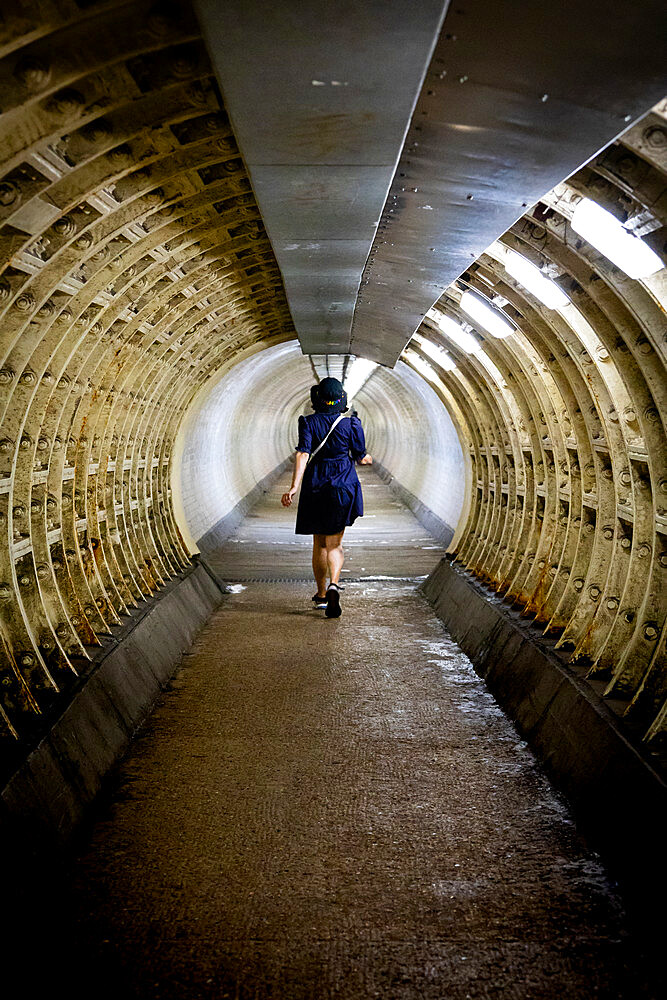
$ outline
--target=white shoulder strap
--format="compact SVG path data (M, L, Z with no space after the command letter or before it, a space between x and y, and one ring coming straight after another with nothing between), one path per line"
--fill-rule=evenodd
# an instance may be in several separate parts
M333 422L326 435L317 447L310 455L307 464L307 466L324 445L333 431L336 426L345 415L341 412Z

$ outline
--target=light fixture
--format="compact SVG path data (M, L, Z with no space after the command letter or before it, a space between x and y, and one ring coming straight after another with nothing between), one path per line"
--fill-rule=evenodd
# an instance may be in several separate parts
M347 393L348 401L350 401L363 386L373 372L379 366L376 362L363 358L355 358L348 366L347 372L344 383L344 387Z
M561 308L569 304L569 299L558 285L543 274L538 267L513 250L507 249L505 259L505 269L517 282L534 295L546 306L553 309Z
M463 330L461 326L449 317L432 308L426 314L443 334L466 353L475 353L481 349L481 346L472 335Z
M432 380L437 377L435 371L432 366L413 350L409 349L405 349L403 353L403 358L407 361L417 370L428 379Z
M462 309L480 326L493 336L497 338L504 338L515 332L515 327L495 309L486 303L478 296L467 290L463 293L460 303Z
M486 370L491 374L497 385L503 388L507 388L507 384L499 369L483 349L478 356L479 360Z
M450 356L445 352L443 348L419 334L414 334L412 340L419 344L423 352L427 354L432 359L444 370L449 371L455 370L456 366Z
M642 239L631 234L612 214L590 199L583 197L576 207L571 220L571 228L632 279L646 278L665 267L662 260Z

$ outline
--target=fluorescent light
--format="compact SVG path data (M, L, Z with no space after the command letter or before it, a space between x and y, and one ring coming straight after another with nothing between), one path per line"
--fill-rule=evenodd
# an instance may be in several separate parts
M347 393L348 401L350 401L362 387L376 368L378 367L377 363L364 358L355 358L348 366L344 387Z
M488 355L482 350L478 356L479 360L485 368L492 376L499 386L505 388L507 387L504 377L498 368Z
M460 304L462 309L480 326L496 338L503 338L515 332L514 326L500 314L500 312L484 302L481 298L469 291L465 291L462 296Z
M431 319L442 333L462 350L467 353L475 353L481 349L481 346L472 335L464 331L462 327L449 317L432 308L426 313L427 317Z
M411 365L427 378L432 380L436 377L436 373L431 365L417 354L414 350L406 349L403 353L405 359L408 360Z
M455 370L456 366L450 356L445 352L443 348L419 334L414 334L412 339L419 344L423 352L435 361L443 370L450 371Z
M586 240L596 249L631 278L638 279L647 277L662 269L664 265L661 259L642 239L631 234L612 214L590 199L584 197L577 205L571 220L571 228Z
M534 295L546 306L553 309L561 308L569 304L569 299L558 285L543 274L538 267L516 252L508 249L505 258L505 267L507 271L517 282Z

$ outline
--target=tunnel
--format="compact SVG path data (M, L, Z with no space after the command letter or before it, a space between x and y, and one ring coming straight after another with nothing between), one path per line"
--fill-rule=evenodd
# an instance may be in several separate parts
M52 983L70 966L115 996L278 998L651 997L660 995L660 908L665 889L667 701L666 224L667 126L665 13L656 1L538 5L519 0L309 2L246 0L21 0L0 11L1 254L0 603L0 835L7 871L8 956L34 952L18 928L32 920L50 955ZM365 515L346 532L341 621L321 622L310 606L310 540L294 534L294 509L283 510L311 385L337 377L363 426L373 465L360 469ZM207 867L188 883L188 861L175 852L198 810L203 847L236 871L224 893ZM266 872L265 840L273 852L310 859L297 880L286 859L270 890L233 865L245 850L248 870ZM356 842L393 814L382 872L359 881L378 841ZM418 902L404 888L422 863L434 902ZM329 820L286 808L308 789ZM497 811L493 857L476 837ZM522 858L517 875L493 881L512 851ZM546 869L530 858L531 816ZM522 894L537 899L534 919L517 910ZM203 769L181 770L189 746ZM325 726L336 734L333 748L319 743ZM135 893L145 878L151 902Z

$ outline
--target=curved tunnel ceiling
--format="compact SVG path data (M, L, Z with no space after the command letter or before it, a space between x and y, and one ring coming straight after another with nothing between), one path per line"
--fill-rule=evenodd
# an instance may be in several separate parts
M265 224L283 274L289 306L305 354L352 353L392 366L407 340L444 288L546 191L586 162L664 95L667 52L659 30L653 44L646 45L647 24L660 24L665 11L655 0L616 5L612 16L603 0L537 5L531 0L499 4L473 0L451 6L431 0L407 6L399 0L368 0L364 3L282 2L197 0L204 31ZM399 301L390 293L398 282L403 289Z
M410 335L447 285L547 191L586 162L665 95L667 52L663 4L653 1L611 5L601 0L539 4L526 0L499 4L478 0L450 6L421 93L363 277L352 328L351 352L391 366ZM389 293L398 284L401 288L400 300Z
M261 0L198 0L197 9L263 218L282 272L290 308L304 353L348 353L351 325L361 274L374 238L410 118L447 5L440 0L423 0L406 11L404 0L354 0L266 3Z
M279 274L194 18L185 5L88 3L48 7L48 14L6 11L2 39L2 274L0 281L3 422L0 442L1 634L0 736L9 757L30 742L90 668L90 657L124 615L190 564L172 489L177 467L176 439L197 394L261 350L296 338ZM582 665L651 749L664 747L667 719L664 576L667 565L667 479L665 439L665 271L632 280L572 229L572 214L583 195L604 207L662 256L665 249L667 128L662 104L573 176L540 198L445 291L405 358L393 374L379 369L358 397L370 425L385 381L407 395L395 413L386 405L372 432L372 445L399 481L408 479L410 453L401 414L434 414L414 401L419 376L450 416L462 442L469 492L451 549L458 560L553 636L563 654ZM508 247L539 266L570 299L563 307L547 308L506 270ZM505 340L489 336L461 307L466 290L494 309L514 328ZM433 507L438 482L416 475L406 487ZM470 354L442 331L447 316L464 326ZM296 411L309 363L300 357L304 371L285 382ZM410 286L393 281L384 295L398 309ZM258 465L256 476L292 442L288 433ZM424 455L439 454L438 435L427 435Z

